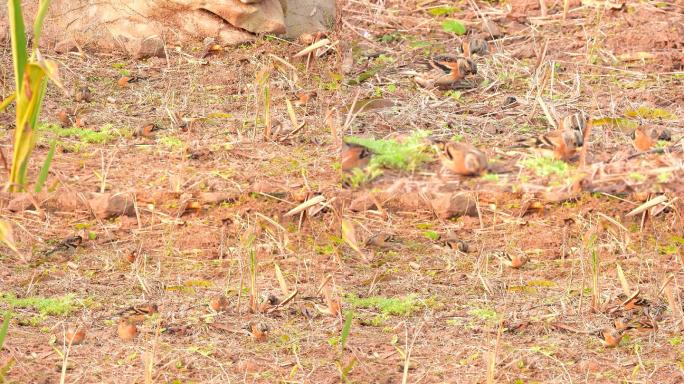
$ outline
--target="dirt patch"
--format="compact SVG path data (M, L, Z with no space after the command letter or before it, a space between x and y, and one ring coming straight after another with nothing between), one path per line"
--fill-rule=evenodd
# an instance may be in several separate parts
M621 30L620 34L609 34L606 39L606 46L614 52L622 61L635 61L644 60L652 63L653 68L657 68L666 71L681 71L684 67L684 55L681 51L684 47L684 17L676 7L667 7L660 9L653 7L634 6L630 11L615 13L608 19L615 23L614 28Z
M668 42L648 50L648 43L662 38L633 36L635 47L620 46L617 36L629 34L630 7L661 22L678 20L671 5L656 11L651 4L629 3L621 12L574 6L564 21L561 2L549 3L546 18L537 10L511 21L505 4L477 2L478 8L446 2L355 2L341 3L344 22L329 37L333 44L319 57L293 57L307 44L263 37L248 46L229 48L201 58L171 49L168 57L137 61L114 55L57 55L69 95L49 85L36 156L30 164L30 175L36 175L52 140L59 142L45 189L52 196L133 196L136 210L98 217L81 199L73 206L27 201L11 209L5 204L17 196L0 196L0 217L10 223L22 257L0 247L0 312L13 311L8 337L0 355L0 365L14 361L8 380L19 382L59 382L68 331L83 323L87 328L84 341L70 348L65 381L144 383L146 373L156 382L346 382L400 382L406 372L408 382L518 382L560 383L613 381L617 377L646 382L680 382L682 377L681 328L683 225L682 76L650 59L624 61L621 54L641 51L666 55L680 54L682 42L666 32ZM491 53L474 57L478 70L462 87L443 91L416 87L412 79L434 54L453 53L461 43L448 20L459 20L470 34L481 34L482 16L500 27L501 38L486 37ZM398 147L421 130L429 130L417 167L404 170L381 165L372 176L342 171L341 138L361 136ZM517 144L553 130L547 114L557 121L582 109L593 118L585 167L575 155L562 162ZM490 167L480 176L460 176L443 167L438 144L452 140L470 142L486 155ZM673 141L659 143L653 152L637 153L630 134L640 125L670 129ZM10 112L0 114L0 148L8 158L14 121ZM81 127L62 127L58 114L78 109L85 122ZM122 318L135 325L137 334L125 342L117 331ZM617 345L600 331L615 328L627 324ZM354 101L381 100L375 107L350 107ZM429 200L445 196L441 216ZM12 67L9 50L0 54L4 69ZM75 99L82 86L90 88L90 99ZM383 165L397 161L396 151L387 151ZM267 108L272 121L270 139L265 138ZM13 89L9 77L0 83L6 96ZM136 133L151 123L155 128L148 136ZM123 87L118 82L124 76L138 78ZM157 313L143 310L156 303Z

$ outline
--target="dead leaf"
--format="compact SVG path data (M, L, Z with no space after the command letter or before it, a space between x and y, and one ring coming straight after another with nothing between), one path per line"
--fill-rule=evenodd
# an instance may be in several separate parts
M8 247L16 253L21 254L17 248L14 240L12 227L8 223L4 221L0 221L0 242L4 243Z
M343 241L361 256L366 259L365 255L362 252L358 244L355 229L353 225L349 220L343 219L341 227L342 237Z

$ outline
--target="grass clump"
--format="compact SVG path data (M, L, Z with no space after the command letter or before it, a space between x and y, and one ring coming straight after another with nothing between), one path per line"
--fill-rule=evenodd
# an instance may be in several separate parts
M360 145L366 147L373 155L369 163L369 166L383 167L410 171L414 170L423 163L431 159L430 150L429 146L425 140L429 133L425 131L416 131L409 137L401 141L393 139L373 139L349 136L343 140L347 143Z
M545 177L555 175L562 177L564 177L568 175L571 169L569 165L563 161L549 157L531 157L521 161L522 166L535 172L536 176Z
M59 138L74 138L84 143L95 144L104 144L109 142L115 138L115 133L111 126L112 125L104 125L98 132L90 129L75 127L63 128L56 124L43 124L39 127L39 131L47 132Z
M62 297L54 298L48 298L37 296L22 298L18 298L10 293L5 293L0 296L5 303L11 307L33 309L38 311L40 315L45 316L53 315L66 316L70 314L76 307L74 301L74 295L70 294Z
M364 169L356 168L352 169L350 173L343 175L343 183L353 188L357 188L364 184L368 183L383 174L382 170L376 165L370 165Z
M346 297L346 301L354 307L357 308L373 308L379 310L382 314L387 315L409 316L418 308L419 304L416 295L411 295L401 298L391 298L380 296L376 296L364 298L360 298L353 294Z
M172 151L179 151L183 149L184 147L184 143L180 138L173 136L165 136L160 138L158 142L162 145L168 149Z
M676 115L666 110L659 108L652 108L645 106L641 106L636 109L626 110L625 115L632 118L653 119L658 119L671 120L676 118Z

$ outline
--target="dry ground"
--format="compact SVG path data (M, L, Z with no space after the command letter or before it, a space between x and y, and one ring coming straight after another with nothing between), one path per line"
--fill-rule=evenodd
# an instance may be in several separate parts
M357 360L346 380L359 383L408 381L412 383L473 382L550 383L589 382L684 383L681 288L684 283L684 227L682 199L682 151L630 158L629 124L651 124L670 128L676 141L684 135L683 8L680 2L629 2L620 11L572 3L568 19L562 20L562 2L547 3L547 16L542 16L538 2L350 1L343 4L338 30L330 36L336 48L311 64L291 57L304 45L270 38L201 59L200 49L170 50L168 59L133 60L92 54L57 56L67 88L90 87L94 100L82 104L50 87L43 117L45 130L33 168L37 169L52 137L62 134L48 183L57 192L135 192L136 215L98 220L87 209L0 211L11 223L27 263L2 248L0 270L0 310L13 306L14 316L0 362L15 361L7 380L19 383L58 383L64 360L64 330L79 322L88 329L84 343L68 348L66 383L126 383L146 381L176 383L272 382L340 382L340 367ZM432 185L477 192L478 210L473 216L439 220L430 209L389 198L373 210L349 210L350 200L368 192L343 188L338 163L340 136L352 134L381 138L406 136L419 129L476 143L495 161L515 167L513 172L467 180L438 173L436 161L411 172L388 171L366 189L379 193L399 180L418 189ZM476 34L484 17L502 29L489 56L478 59L477 87L445 92L417 89L409 77L420 58L454 49L459 40L439 27L445 17L462 20ZM578 170L576 161L561 175L541 176L541 163L518 167L529 154L507 149L513 138L549 129L538 96L558 115L584 108L597 120L590 143L589 168ZM606 348L592 332L612 325L623 309L609 310L622 290L617 270L619 264L631 288L663 311L654 330L629 330L616 348ZM274 272L276 263L296 296L290 304L267 314L248 311L249 253L257 256L257 288L284 298ZM132 341L120 341L115 328L123 310L150 302L158 304L159 314L140 318L140 334ZM329 274L332 294L340 298L343 314L354 312L350 336L340 352L343 319L320 312L325 303L318 289ZM263 141L264 120L257 117L257 72L267 72L275 139ZM625 215L648 198L648 193L662 193L675 204L657 214ZM331 204L313 217L283 214L314 194L323 195ZM317 96L294 110L304 127L293 133L285 102L301 91L315 91ZM84 127L67 132L58 127L57 112L79 106ZM393 106L347 114L351 101L373 97L391 99ZM495 256L499 251L527 253L531 260L519 270L508 268ZM457 252L436 238L451 231L470 245L470 252ZM342 219L354 226L361 252L346 245L340 230ZM265 341L257 341L241 329L251 321L270 327ZM2 48L3 94L11 90L10 51ZM91 236L76 248L47 253L70 235ZM203 204L198 192L226 192L233 198L220 204ZM2 151L9 154L12 118L3 113ZM229 309L217 314L208 308L211 296L226 294ZM142 78L122 89L116 81L129 72ZM150 122L160 127L151 137L133 134ZM505 110L500 107L507 96L515 96L520 105ZM592 310L592 293L601 297L597 310ZM126 259L134 249L138 256L132 264ZM292 62L294 70L272 56ZM348 82L366 76L359 85Z

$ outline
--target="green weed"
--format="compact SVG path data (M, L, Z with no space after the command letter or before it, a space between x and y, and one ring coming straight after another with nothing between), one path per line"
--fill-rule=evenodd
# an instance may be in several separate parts
M34 309L38 311L40 315L45 316L55 315L58 316L66 316L76 309L74 295L70 294L59 298L48 298L36 296L24 298L18 298L10 293L5 293L0 296L0 298L11 307L20 308Z
M387 315L410 316L414 311L418 309L419 305L416 295L411 295L401 298L391 298L379 296L360 298L353 294L347 296L345 301L356 308L374 308Z
M183 149L185 145L183 141L181 139L174 136L164 136L159 139L158 142L169 150L172 151L179 151Z
M430 240L435 241L437 241L440 237L439 233L435 232L436 231L427 230L422 233L424 237L425 237Z
M640 106L640 107L636 109L628 110L625 113L626 116L634 118L651 119L663 119L667 120L676 119L676 115L664 109L658 108L652 108L644 106Z
M372 164L367 167L363 169L359 168L355 168L351 170L349 174L343 174L342 179L343 184L350 186L352 188L357 188L375 179L383 174L382 170L376 165Z
M394 139L373 139L349 136L345 138L345 142L352 144L357 144L368 148L373 154L368 166L376 166L411 171L415 170L421 164L432 159L429 147L424 140L430 133L423 131L416 131L409 137L401 142Z
M3 321L0 327L0 349L1 351L8 331L11 317L11 313L6 311L3 315ZM11 368L14 364L14 359L10 358L7 362L0 366L0 383L5 383L4 379L7 374Z
M473 309L469 311L468 310L468 314L479 319L487 321L493 320L497 320L499 318L499 314L495 311L491 309L483 308L479 308L477 309Z
M642 182L646 180L646 176L640 173L636 172L630 172L628 176L630 180L632 180L636 182Z
M534 171L537 176L544 177L555 175L562 177L566 176L569 174L571 167L563 161L549 157L531 157L521 161L521 165L526 168Z
M432 8L427 12L433 16L448 16L454 13L458 12L458 8L450 6L442 6L438 7Z
M117 135L116 132L111 125L104 125L98 132L91 129L75 127L64 128L56 124L40 124L37 130L47 133L51 136L61 138L74 138L84 143L93 144L105 144L115 139Z

